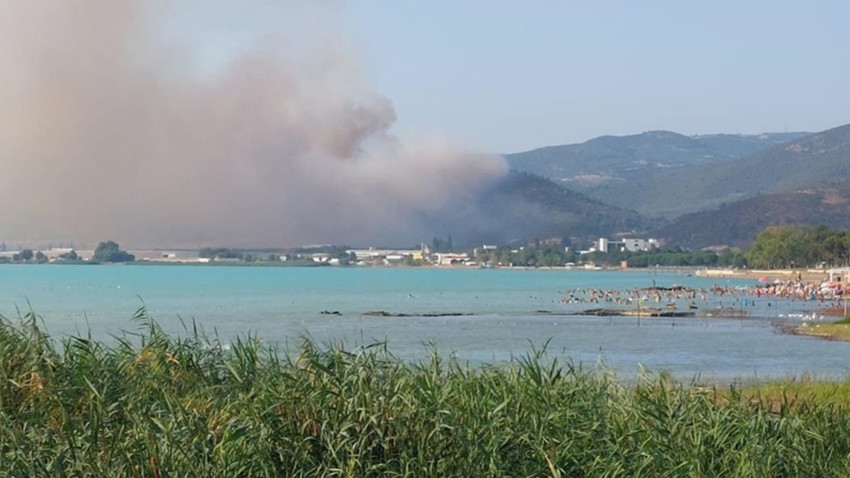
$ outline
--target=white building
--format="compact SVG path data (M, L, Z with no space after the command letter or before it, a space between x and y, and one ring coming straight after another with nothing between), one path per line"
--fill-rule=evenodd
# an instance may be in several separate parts
M346 250L347 253L355 255L358 262L373 263L396 263L403 262L408 256L413 260L424 260L423 250L384 249L380 249L370 248L368 249L356 249Z
M644 251L649 251L654 249L660 247L659 241L652 238L648 239L634 238L624 238L619 241L615 241L604 238L599 238L596 250L603 253L623 251L635 252Z
M437 264L441 266L461 265L466 264L469 259L468 254L464 253L436 253L437 260Z

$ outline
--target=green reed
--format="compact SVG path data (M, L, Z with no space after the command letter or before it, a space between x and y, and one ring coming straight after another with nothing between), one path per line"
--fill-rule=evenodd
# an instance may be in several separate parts
M680 384L663 375L646 375L626 387L611 374L546 359L544 347L503 366L471 368L433 352L429 359L410 364L391 355L382 343L351 351L304 341L297 353L285 354L249 336L226 346L191 329L187 337L168 337L141 309L136 316L144 325L142 333L128 334L109 344L86 337L72 337L56 342L41 331L32 312L15 323L0 317L0 476L611 476L847 476L850 472L850 420L847 408L827 399L763 403L736 390Z

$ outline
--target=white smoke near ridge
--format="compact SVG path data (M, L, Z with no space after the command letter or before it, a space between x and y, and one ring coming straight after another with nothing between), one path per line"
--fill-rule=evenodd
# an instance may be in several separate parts
M469 198L504 174L507 168L501 158L467 153L446 141L401 142L388 132L396 117L391 102L366 88L354 57L331 33L310 36L310 41L285 41L270 31L268 41L236 54L225 66L200 75L181 66L190 51L164 44L158 35L169 5L115 0L88 0L72 2L0 1L0 161L0 239L96 241L114 238L127 246L191 246L216 244L242 246L295 245L309 243L395 243L429 238L414 218L420 214L435 214ZM266 7L262 14L287 15L287 6ZM330 8L317 8L311 15L331 15ZM251 8L251 2L233 2L241 8ZM197 14L209 13L199 1Z

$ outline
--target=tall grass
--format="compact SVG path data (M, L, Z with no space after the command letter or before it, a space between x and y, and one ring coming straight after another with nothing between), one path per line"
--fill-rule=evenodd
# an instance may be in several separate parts
M413 364L396 359L381 344L352 351L304 342L296 354L283 354L252 337L237 340L228 348L193 331L186 338L169 337L141 310L137 316L145 325L142 333L128 334L109 345L84 336L53 341L39 327L32 312L19 321L0 320L0 476L446 476L845 476L850 474L850 417L846 408L826 401L763 404L735 391L678 384L664 376L648 376L627 388L606 372L585 372L579 367L547 360L540 349L506 366L471 369L434 352L429 359Z

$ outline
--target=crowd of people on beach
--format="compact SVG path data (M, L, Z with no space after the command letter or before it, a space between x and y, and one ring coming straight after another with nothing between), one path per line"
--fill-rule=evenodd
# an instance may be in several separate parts
M844 294L843 283L825 283L806 281L798 278L793 280L775 281L748 287L734 287L715 284L710 288L691 288L680 286L619 289L579 288L565 291L561 303L565 305L580 304L600 304L637 305L655 307L680 305L685 301L690 308L709 306L741 308L754 307L757 302L767 300L766 306L771 307L776 300L786 300L815 301L821 304L832 301L837 305Z
M631 304L639 301L661 303L663 299L669 302L679 299L696 299L698 293L705 300L706 291L698 291L694 289L679 288L661 289L656 287L645 289L638 288L625 290L615 289L579 288L565 292L562 304L598 304L602 303L611 304Z
M845 291L845 287L843 283L837 282L825 282L819 283L803 281L802 279L788 281L775 281L772 283L764 284L754 288L753 294L759 297L764 296L795 300L814 300L821 302L843 298Z

